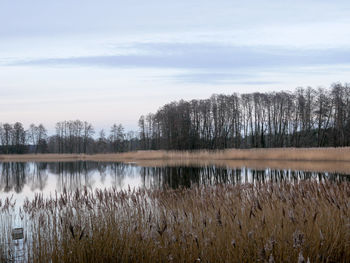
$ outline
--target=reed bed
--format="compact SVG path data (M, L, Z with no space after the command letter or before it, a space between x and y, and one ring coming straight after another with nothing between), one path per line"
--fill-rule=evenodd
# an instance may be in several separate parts
M120 158L135 160L189 160L193 159L198 160L268 160L291 161L350 161L350 147L341 147L339 148L290 148L248 149L237 149L215 150L178 151L142 151L119 154ZM97 158L100 155L96 155Z
M162 150L150 151L140 151L121 153L113 153L86 155L88 154L46 154L0 155L0 161L74 161L78 160L95 161L131 161L154 160L240 160L269 160L292 161L333 161L350 162L350 147L329 148L286 148L252 149L237 149L215 150L178 151L166 151Z
M30 222L26 230L27 243L26 259L31 262L350 262L350 182L333 182L301 181L296 183L267 183L232 185L222 185L184 189L148 190L142 189L136 190L118 191L114 189L98 190L92 193L86 190L71 193L65 191L61 194L45 199L39 194L32 201L27 200L23 206L23 219Z
M286 148L264 149L232 149L212 151L207 150L189 151L141 151L111 154L96 154L92 155L80 154L35 154L13 155L0 155L0 162L61 162L84 161L109 162L113 162L134 163L138 165L145 166L161 167L168 166L202 166L213 165L221 167L239 168L243 166L258 169L265 169L267 168L300 170L318 172L333 172L346 174L350 174L350 147L342 147L340 148Z

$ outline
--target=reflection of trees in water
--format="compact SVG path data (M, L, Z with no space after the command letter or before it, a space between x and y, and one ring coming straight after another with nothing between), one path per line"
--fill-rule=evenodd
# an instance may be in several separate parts
M33 172L29 174L27 182L30 186L30 189L33 191L38 190L43 191L47 183L48 178L47 167L47 163L35 163L30 165L34 167Z
M68 190L74 190L79 189L85 186L92 190L95 183L94 175L99 175L100 177L101 183L105 183L107 177L110 176L111 178L111 185L106 185L106 187L114 187L118 188L124 186L123 182L126 177L131 176L132 172L132 167L129 165L120 163L90 162L80 161L78 162L63 162L49 163L48 167L51 174L52 173L58 175L57 186L57 190L61 191L65 188Z
M239 169L230 170L225 168L219 168L212 166L206 167L141 167L141 175L143 183L146 188L156 188L169 187L173 188L184 187L190 187L194 185L203 185L226 184L234 184L241 181L241 170Z
M134 177L137 172L138 168L129 164L121 163L115 163L111 162L113 163L106 163L101 167L101 171L103 171L104 176L109 175L111 179L111 184L108 186L110 187L118 188L122 188L126 185L125 184L124 182L126 178L130 178Z
M276 182L287 181L310 180L336 180L340 181L345 180L350 180L350 176L333 173L327 173L285 170L266 169L260 170L243 167L238 169L211 166L199 167L139 167L128 164L116 163L110 163L88 162L78 161L80 162L33 163L0 163L0 192L9 192L14 191L18 193L22 192L25 185L28 185L32 191L39 190L44 190L47 184L49 173L57 175L57 184L56 189L48 189L53 190L61 191L65 188L68 190L73 190L80 189L85 186L92 190L95 186L96 177L107 187L113 187L118 189L125 188L127 181L141 175L142 183L146 188L158 188L169 187L173 188L184 187L188 187L196 185L234 184L248 182L257 182L272 181Z
M35 164L31 163L9 162L7 163L0 163L0 170L1 171L0 178L0 191L7 192L14 191L18 193L22 192L23 188L27 184L30 188L33 191L38 189L43 190L46 184L48 176L47 177L46 167L40 163Z
M110 170L109 170L111 178L111 183L113 187L118 188L123 188L124 186L124 182L125 178L130 177L134 175L134 169L137 168L133 166L120 163L111 163L110 166Z
M260 170L243 167L234 169L230 168L223 168L212 166L205 167L141 167L141 174L143 185L147 188L158 188L169 187L173 188L184 187L190 187L194 185L235 184L249 182L262 182L271 181L276 182L306 180L316 180L320 181L325 180L336 180L340 181L345 180L350 180L350 176L333 173L311 172L302 171L282 170L269 169Z
M107 173L108 164L102 163L100 163L97 167L97 169L100 175L101 181L103 183L104 183L106 179Z
M115 163L79 162L29 163L12 162L6 163L0 163L0 191L5 192L15 191L19 194L27 184L32 191L38 190L43 190L47 184L48 178L48 173L55 174L57 175L57 185L55 190L61 191L65 188L68 190L72 190L79 189L85 186L92 189L95 182L93 175L99 175L102 183L104 183L107 177L110 176L112 185L106 185L106 187L113 186L117 188L123 186L124 179L132 174L132 170L130 165Z
M0 190L6 192L14 191L18 193L21 192L26 182L25 170L27 165L25 164L27 163L3 163L2 162L1 167L0 189Z
M80 161L78 162L63 162L49 163L48 168L50 172L57 175L57 185L56 190L60 192L64 189L73 191L82 188L84 185L88 188L92 189L94 182L92 175L97 168L97 163L91 162L86 162Z

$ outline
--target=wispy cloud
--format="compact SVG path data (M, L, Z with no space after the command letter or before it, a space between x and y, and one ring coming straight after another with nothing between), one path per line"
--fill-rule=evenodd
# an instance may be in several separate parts
M118 55L85 56L23 60L18 60L5 63L12 66L27 66L64 67L129 68L153 68L158 70L171 69L179 70L183 72L179 74L171 74L167 77L160 77L174 82L191 83L224 84L261 85L275 84L279 83L275 79L271 80L267 79L259 79L259 73L264 71L275 72L285 71L289 68L296 70L301 70L306 67L314 67L323 66L332 67L340 65L350 65L350 49L321 49L279 48L267 46L255 46L251 47L230 45L211 43L140 43L128 45L130 46L121 48L127 52L124 54L119 53L117 45L115 48Z
M289 66L302 66L323 65L346 64L350 64L350 49L297 49L275 48L262 46L250 47L226 45L214 44L192 43L188 44L182 43L145 43L132 45L131 48L141 51L137 54L89 56L58 58L53 58L37 59L22 61L14 61L9 64L14 65L77 66L108 67L163 68L188 69L227 69L262 68Z
M170 80L174 82L181 83L186 83L214 85L225 85L229 84L246 85L256 85L254 86L262 85L277 84L281 82L277 81L271 81L259 80L258 74L253 72L251 73L224 73L202 72L188 72L190 73L174 74L171 76L161 78L165 79Z

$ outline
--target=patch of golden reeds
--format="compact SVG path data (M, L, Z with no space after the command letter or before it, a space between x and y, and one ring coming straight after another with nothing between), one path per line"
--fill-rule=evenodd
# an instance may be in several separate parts
M350 173L350 147L341 147L339 148L282 148L260 149L238 149L216 150L178 151L141 151L111 154L95 154L91 155L81 154L35 154L13 155L0 155L0 162L26 162L30 161L53 162L90 161L107 162L121 162L128 163L132 162L144 166L201 166L212 165L236 168L244 166L259 169L271 168L276 169L287 169L324 172Z
M75 161L79 160L92 161L130 161L153 160L232 160L267 160L300 161L350 161L350 147L330 148L283 148L237 149L215 150L178 151L166 151L162 150L150 151L138 151L122 153L104 154L94 154L90 155L84 154L44 154L0 155L0 161Z
M173 190L149 190L141 189L133 191L98 190L93 193L87 191L70 193L66 192L47 199L37 195L34 200L25 202L23 209L31 223L29 235L31 243L27 258L34 262L296 262L300 261L321 262L350 262L350 182L332 182L302 181L294 183L276 183L272 182L236 185L222 185Z

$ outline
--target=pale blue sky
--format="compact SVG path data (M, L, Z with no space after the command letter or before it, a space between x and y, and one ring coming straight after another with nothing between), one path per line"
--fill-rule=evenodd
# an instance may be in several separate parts
M254 0L238 1L159 1L90 1L84 0L36 1L0 0L0 122L20 121L26 124L42 122L52 130L56 121L78 118L92 122L98 128L108 128L114 122L122 123L129 129L136 129L139 115L155 111L165 103L180 99L206 98L215 93L225 93L282 90L292 90L298 86L328 86L334 82L349 82L350 62L350 1L307 0L301 1Z

